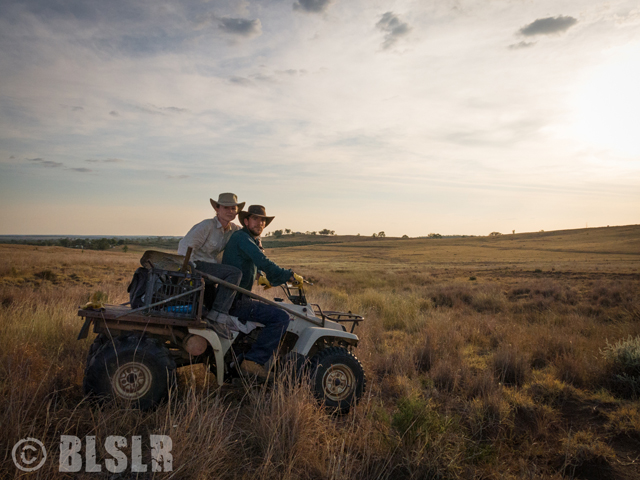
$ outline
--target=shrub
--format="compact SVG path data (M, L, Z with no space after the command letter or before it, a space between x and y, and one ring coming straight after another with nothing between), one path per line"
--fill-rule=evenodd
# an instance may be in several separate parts
M471 305L475 310L481 313L498 313L502 311L505 305L505 299L502 293L498 291L488 291L484 292L479 292L472 298Z
M432 368L435 357L435 346L431 336L427 335L422 342L418 344L414 351L414 362L418 372L428 372Z
M452 392L458 389L463 379L463 375L467 373L465 369L464 371L459 365L455 364L450 360L441 361L433 367L430 373L431 377L436 388L445 392Z
M608 364L611 377L609 380L610 387L612 391L626 397L635 398L640 396L640 336L633 338L630 336L625 340L621 340L615 343L611 344L607 341L606 347L600 351Z
M36 278L41 278L41 279L53 282L57 279L57 275L56 273L52 271L47 269L40 272L35 273Z
M415 442L421 437L438 435L444 433L451 422L451 420L441 416L435 409L431 401L426 400L416 394L409 397L401 398L396 405L398 409L392 418L392 426L403 439L404 443L409 445Z
M550 363L555 362L559 357L571 355L574 351L574 346L570 337L547 334L542 334L534 340L535 344L531 358L531 366L536 369L541 369L545 367Z
M498 381L506 385L521 385L525 383L529 375L529 364L527 359L513 348L502 348L494 355L493 364L494 373Z
M444 307L453 308L454 306L465 305L470 305L474 299L468 286L464 285L447 285L449 286L442 287L432 293L431 298L434 307Z
M610 461L616 456L611 447L596 438L592 432L580 431L572 435L570 433L567 438L562 440L562 449L564 457L564 463L562 469L563 475L567 474L571 477L577 476L581 476L589 471L593 474L596 467L608 466Z
M624 373L631 376L640 376L640 336L633 338L630 336L625 340L621 340L611 345L607 340L607 345L601 352L607 361L611 362L616 369L618 373Z
M607 414L608 420L609 420L606 426L607 430L616 435L625 435L640 440L640 406L636 405L626 405L621 407L617 410Z
M510 413L509 405L497 393L484 398L478 398L471 401L468 406L468 419L471 437L477 440L494 440L501 437L511 428Z

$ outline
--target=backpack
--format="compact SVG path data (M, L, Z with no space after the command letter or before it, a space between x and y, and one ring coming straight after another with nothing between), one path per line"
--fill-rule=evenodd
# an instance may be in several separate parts
M141 307L145 305L145 295L150 272L148 268L140 267L134 273L132 280L127 289L129 295L131 308L134 309Z

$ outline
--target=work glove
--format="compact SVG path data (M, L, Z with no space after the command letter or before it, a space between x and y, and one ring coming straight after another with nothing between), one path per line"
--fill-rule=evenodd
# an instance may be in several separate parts
M105 310L105 308L103 303L98 301L91 301L80 307L81 309L86 310Z
M294 286L298 287L302 287L303 285L304 280L302 276L295 273L293 273L293 277L295 282L295 285Z
M267 280L266 276L261 275L258 279L258 285L259 285L263 286L265 290L271 288L272 286L268 279Z

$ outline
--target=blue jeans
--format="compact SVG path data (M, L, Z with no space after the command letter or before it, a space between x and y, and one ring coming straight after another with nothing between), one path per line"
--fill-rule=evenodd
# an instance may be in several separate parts
M230 314L239 318L241 322L253 321L264 325L256 341L245 355L244 358L255 362L261 365L266 363L277 348L288 327L290 319L288 314L284 311L275 307L256 301L244 297L232 307Z

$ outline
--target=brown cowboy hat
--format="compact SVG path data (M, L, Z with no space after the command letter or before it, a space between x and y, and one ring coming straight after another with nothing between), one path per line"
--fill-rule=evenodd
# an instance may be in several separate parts
M252 205L248 207L247 211L240 211L238 214L239 219L241 224L244 226L244 219L252 215L264 218L266 222L264 227L268 226L275 217L273 216L270 217L266 215L266 210L264 206L258 205Z
M210 199L211 204L214 208L218 208L221 206L238 206L238 211L242 210L246 202L238 203L236 194L231 193L220 193L217 203L214 199Z

